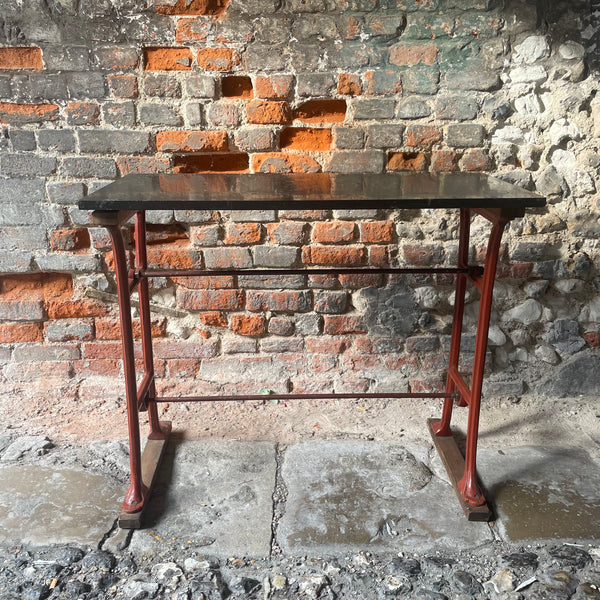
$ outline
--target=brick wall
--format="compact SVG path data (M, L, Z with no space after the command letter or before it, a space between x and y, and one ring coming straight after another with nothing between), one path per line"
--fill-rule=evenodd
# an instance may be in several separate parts
M105 231L88 226L88 214L76 208L78 198L127 173L198 172L281 172L486 171L548 196L550 206L512 225L505 240L490 342L488 392L516 396L554 372L568 378L574 363L598 359L600 308L598 266L598 132L597 15L593 1L534 3L493 0L108 0L33 0L23 4L0 0L0 389L9 414L18 398L29 418L58 410L52 399L98 408L122 395L114 284ZM154 281L152 292L157 369L161 388L178 391L193 383L196 389L230 393L260 391L428 390L440 387L451 317L452 281L432 277L343 276L238 277ZM265 211L215 214L205 211L150 212L150 262L156 266L281 267L304 265L424 265L451 260L456 251L457 223L453 213L358 211ZM485 235L478 225L473 252L481 256ZM472 323L477 297L471 293L468 318ZM466 337L464 363L468 363L473 339Z

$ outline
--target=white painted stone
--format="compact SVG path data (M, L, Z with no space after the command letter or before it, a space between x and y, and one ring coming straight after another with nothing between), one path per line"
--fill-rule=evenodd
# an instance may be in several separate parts
M566 60L582 59L585 54L585 48L580 44L576 42L572 41L568 41L560 45L558 52L560 57Z
M522 130L518 127L509 125L502 128L496 130L492 137L492 144L514 143L515 144L521 143L525 141L524 135Z
M439 292L434 286L423 286L415 289L415 298L420 307L426 309L433 309L439 307L441 303L441 300Z
M534 93L530 93L516 98L514 102L516 111L523 116L536 116L543 112L544 108L542 103L538 95Z
M513 58L514 62L518 64L521 63L532 64L550 55L550 47L545 36L530 36L514 48L515 53Z
M492 325L489 329L488 338L488 342L490 346L502 346L507 340L506 336L502 330L496 325Z
M568 122L566 119L562 118L554 122L551 126L548 132L548 137L552 145L558 145L567 140L580 140L581 134L577 126Z
M554 365L558 364L560 360L555 350L551 346L545 345L541 345L536 347L534 351L534 355L540 360L549 364Z
M541 83L547 80L547 72L544 67L538 65L534 66L530 66L516 67L510 70L510 75L511 83Z
M600 324L600 297L595 297L583 307L579 316L579 322L587 322Z
M503 319L507 321L517 321L527 325L538 321L542 313L542 307L540 303L535 300L530 298L512 309L504 313Z
M559 148L552 153L551 162L558 172L564 174L570 174L576 169L576 158L574 153L569 151L563 150Z

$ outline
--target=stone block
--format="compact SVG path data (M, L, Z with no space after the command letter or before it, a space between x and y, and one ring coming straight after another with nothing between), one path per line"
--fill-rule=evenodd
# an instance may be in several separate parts
M352 105L354 109L354 118L360 120L368 120L391 119L394 117L395 109L395 100L384 98L374 98L372 99L357 99L352 102Z
M251 44L244 54L245 65L248 72L275 71L285 71L286 69L288 54L288 48L287 44Z
M75 137L72 131L68 130L49 130L39 130L37 133L38 145L41 150L61 153L65 152L73 152L75 148Z
M486 135L484 126L477 124L452 124L447 127L446 132L446 141L449 146L456 147L475 147L482 146Z
M115 161L109 158L99 158L95 159L84 157L72 157L63 159L60 164L60 172L71 177L93 177L113 179L117 177L117 171ZM79 199L81 190L73 191L65 187L60 188L58 193L60 198L64 199L60 202L69 203L74 202Z
M0 249L7 251L22 252L42 251L47 249L47 236L46 232L47 226L46 222L40 225L8 226L0 227Z
M69 98L76 99L84 98L99 99L106 97L107 93L107 89L105 77L101 73L91 71L87 72L70 72L66 74L67 80L67 86Z
M43 49L43 57L46 69L57 71L84 71L88 69L90 65L90 50L85 46L50 46L46 45Z
M426 99L415 97L410 97L399 100L397 108L396 117L400 119L417 119L429 116L432 111L430 106Z
M319 97L326 97L331 95L336 88L336 76L332 73L328 72L326 73L302 73L298 75L297 91L298 95L304 97L314 96Z
M333 138L335 147L342 150L347 149L363 149L365 145L365 139L364 141L365 134L364 130L359 128L352 128L338 127L333 129Z
M69 93L67 79L67 75L61 74L19 74L12 77L11 82L12 98L16 100L65 100L69 97Z
M3 210L0 213L0 218L1 224L6 225L32 224L29 218L19 219L13 222L7 217L3 218L4 206L14 202L21 202L21 204L33 206L36 203L43 202L45 197L44 190L44 179L26 179L12 178L10 179L0 179L0 202L3 206Z
M464 121L475 119L479 110L479 106L476 100L463 96L447 96L443 98L439 98L436 102L435 109L437 118L444 120Z
M376 124L367 126L367 135L366 148L395 148L403 146L403 137L405 126L400 124Z
M28 154L3 154L0 158L0 174L6 177L21 177L44 176L52 174L56 169L56 159L52 157L39 156Z
M114 152L125 154L133 154L144 153L149 150L150 137L148 133L139 131L88 130L79 129L77 133L80 145L80 150L82 153L101 154L109 154Z
M284 268L293 267L297 262L299 255L299 248L282 246L256 246L253 250L255 267L265 267Z
M33 258L33 254L31 252L23 251L22 248L6 250L1 248L1 241L0 243L0 273L24 273L30 271Z
M384 153L376 151L341 151L333 154L328 160L323 170L326 172L349 173L378 173L382 172L384 164Z
M37 146L36 145L35 134L33 131L25 130L13 130L15 129L9 131L9 138L14 151L35 151Z
M98 272L101 268L100 257L88 254L50 254L36 258L36 264L40 270L45 271L80 272Z
M432 95L437 93L439 85L440 73L439 68L435 66L416 66L402 72L403 93L406 94Z
M146 73L143 78L142 89L146 96L169 98L177 98L181 97L181 86L177 78L173 74L157 73ZM190 92L193 90L194 83L197 79L205 77L198 75L193 75L185 80L189 96L200 97ZM210 81L214 81L209 77L204 78Z
M139 118L140 122L146 125L171 126L176 127L183 125L183 120L181 116L174 107L162 104L147 103L149 104L141 104L139 108ZM139 151L144 152L145 148Z

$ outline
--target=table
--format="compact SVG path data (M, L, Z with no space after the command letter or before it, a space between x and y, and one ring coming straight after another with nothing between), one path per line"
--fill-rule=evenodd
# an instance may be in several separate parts
M148 269L145 210L248 210L457 209L460 214L457 266L422 268L359 268L255 269L249 272L258 275L273 274L437 273L455 274L456 290L446 386L443 392L421 393L287 394L280 397L289 399L441 397L444 401L441 418L428 420L429 429L468 520L484 521L490 519L490 511L477 479L476 462L481 395L494 283L502 234L509 221L524 216L526 207L544 207L544 198L513 185L481 173L407 173L381 174L182 174L128 175L91 194L79 202L80 209L93 211L92 222L108 229L112 243L120 318L130 453L130 484L124 499L119 524L126 529L139 527L172 425L158 420L157 402L262 400L265 396L158 397L155 388L151 332L148 279L152 277L214 276L236 272L199 269ZM473 365L469 385L458 369L466 287L469 280L481 291ZM484 264L480 266L469 263L470 221L473 213L483 216L491 225ZM139 385L136 378L130 295L138 289L143 371ZM454 403L468 407L466 451L463 457L453 437L450 424ZM129 266L122 228L134 216L135 261ZM150 431L143 455L140 449L139 411L148 411Z

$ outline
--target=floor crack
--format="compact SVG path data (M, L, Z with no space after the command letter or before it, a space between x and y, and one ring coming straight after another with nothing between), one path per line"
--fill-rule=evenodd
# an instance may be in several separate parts
M275 450L276 465L275 482L272 498L272 504L273 510L272 514L271 531L270 554L271 558L282 553L277 537L277 531L279 522L285 512L288 491L282 476L282 469L285 456L285 452L287 448L285 444L277 444Z

